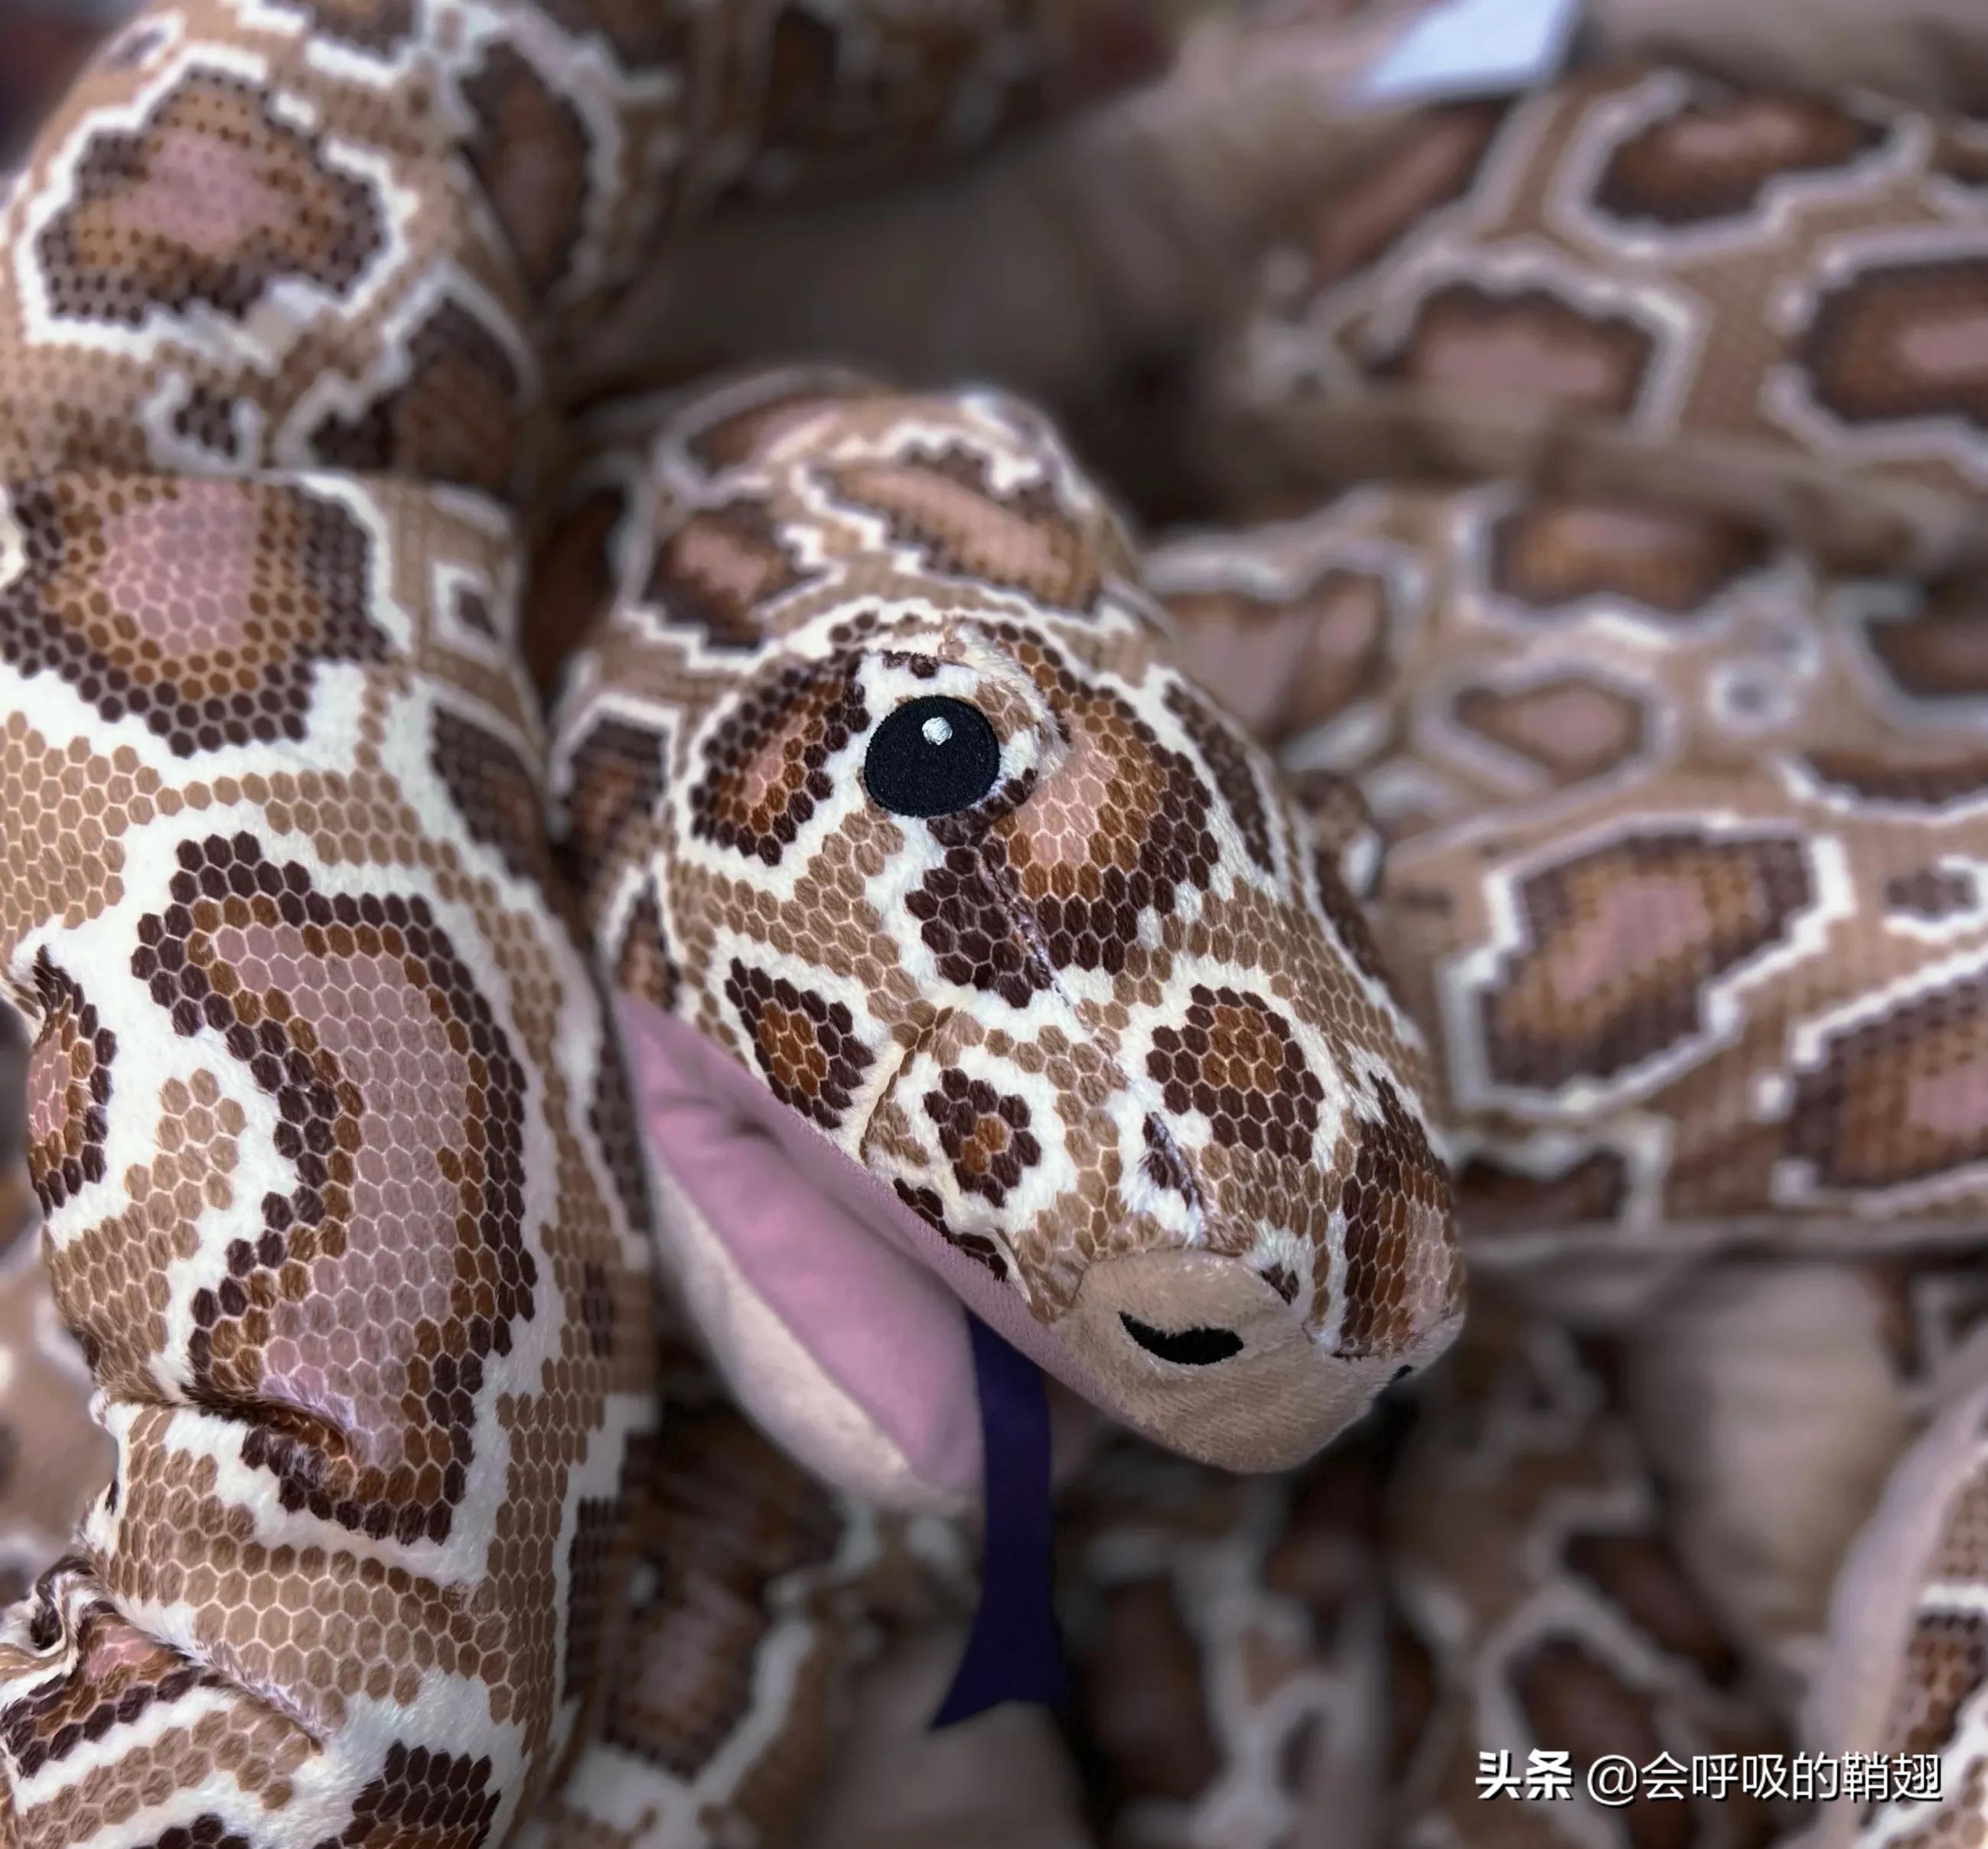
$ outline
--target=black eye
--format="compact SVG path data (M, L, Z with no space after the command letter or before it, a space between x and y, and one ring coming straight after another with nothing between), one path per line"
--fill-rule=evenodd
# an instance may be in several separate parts
M996 784L999 772L999 744L990 722L975 707L957 699L935 696L917 698L897 707L879 725L866 754L864 776L871 797L885 809L904 816L931 817L955 813L980 801Z

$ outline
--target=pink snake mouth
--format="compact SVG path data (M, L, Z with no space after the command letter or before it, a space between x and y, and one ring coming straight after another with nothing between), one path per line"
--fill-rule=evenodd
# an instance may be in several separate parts
M828 1140L740 1063L681 1019L625 993L617 1004L641 1118L658 1166L695 1213L671 1255L729 1385L783 1442L857 1492L905 1508L969 1506L982 1483L977 1400L964 1306L1085 1402L1109 1412L1112 1400L1089 1368L1030 1312L1023 1296L907 1206L887 1179ZM873 1433L858 1463L841 1442L853 1420ZM816 1384L803 1395L782 1391L779 1378L799 1367ZM898 1461L880 1476L872 1470L881 1446Z

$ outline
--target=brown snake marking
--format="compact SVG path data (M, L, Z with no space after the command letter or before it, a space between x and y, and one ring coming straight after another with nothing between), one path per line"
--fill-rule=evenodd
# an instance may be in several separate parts
M1351 888L1378 870L1323 768L1352 774L1388 849L1373 929L1435 1048L1442 1106L1479 1266L1585 1319L1648 1301L1672 1269L1738 1248L1847 1257L1883 1307L1901 1429L1929 1432L1916 1504L1894 1496L1873 1523L1858 1571L1896 1622L1823 1662L1818 1685L1876 1691L1835 1742L1945 1758L1947 1804L1831 1819L1871 1844L1969 1841L1983 1801L1979 1395L1949 1384L1979 1305L1962 1250L1978 1227L1986 838L1976 793L1987 679L1966 582L1845 576L1957 557L1978 508L1977 380L1836 366L1848 329L1907 356L1925 265L1963 292L1980 223L1974 133L1914 116L1723 99L1665 75L1577 84L1496 119L1453 111L1324 215L1305 276L1230 348L1331 414L1266 447L1305 477L1462 457L1466 474L1611 457L1628 426L1685 481L1752 484L1753 524L1496 484L1451 491L1386 487L1297 521L1148 556L1152 591L1172 605L1189 669L1280 751L1289 783L1169 664L1109 515L1030 414L991 396L682 406L653 449L604 457L576 483L583 582L611 538L617 609L556 723L553 780L617 986L695 1021L1026 1300L1033 1315L1070 1315L1083 1278L1122 1249L1224 1240L1305 1332L1350 1359L1415 1347L1452 1305L1413 1030L1381 975ZM538 814L537 714L513 660L519 550L509 516L438 483L525 503L546 467L553 424L541 395L570 340L672 214L700 210L803 155L833 177L849 152L931 133L945 90L880 85L846 116L815 113L807 9L740 9L779 25L793 96L750 83L682 28L637 14L476 8L159 9L111 47L46 133L5 210L0 893L11 991L39 1031L27 1114L56 1299L110 1392L112 1490L0 1641L6 1841L325 1844L534 1837L779 1841L826 1753L816 1718L879 1631L958 1601L968 1552L953 1526L836 1496L685 1382L647 1432L648 1264L633 1123ZM1577 1345L1492 1300L1397 1459L1348 1449L1308 1473L1233 1483L1128 1442L1081 1480L1066 1535L1101 1828L1123 1843L1270 1844L1287 1840L1322 1788L1378 1841L1538 1843L1538 1812L1476 1803L1479 1746L1645 1752L1776 1737L1733 1651L1716 1580L1678 1560L1651 1413L1635 1392L1638 1333ZM892 690L972 676L1019 761L1046 707L1063 784L1004 792L982 838L944 838L882 931L837 944L820 913L769 900L796 841L824 857L811 890L849 932L861 913L828 768ZM0 1493L59 1529L82 1483L53 1408L67 1351L37 1321L31 1271L11 1274L7 1388L51 1446ZM1578 1841L1763 1841L1746 1807L1582 1812ZM1779 327L1745 291L1763 275L1810 319L1740 378L1692 372L1706 322ZM853 42L894 69L1012 68L992 55L993 11L905 46L859 14ZM1486 352L1534 364L1529 430L1492 461L1472 433ZM764 168L655 164L681 120L765 122ZM593 196L604 144L668 187ZM1067 1005L1073 1024L1031 1041L997 1009ZM1634 248L1638 285L1594 298L1591 274ZM932 1030L867 1114L883 1054ZM1107 1135L1114 1087L1155 1106Z

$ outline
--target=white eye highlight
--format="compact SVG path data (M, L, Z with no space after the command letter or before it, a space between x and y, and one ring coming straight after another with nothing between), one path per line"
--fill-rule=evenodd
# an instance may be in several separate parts
M953 728L950 720L943 716L935 714L926 719L921 727L921 735L927 742L934 746L943 745L951 739L953 734Z

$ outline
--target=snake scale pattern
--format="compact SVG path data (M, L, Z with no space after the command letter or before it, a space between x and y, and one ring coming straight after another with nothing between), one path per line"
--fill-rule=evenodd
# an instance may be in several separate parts
M978 1524L958 1507L835 1488L794 1459L698 1311L616 1016L633 1001L686 1027L938 1242L969 1299L1055 1342L1113 1423L1070 1479L1059 1531L1087 1800L1067 1838L1144 1849L1296 1849L1318 1820L1401 1849L1978 1844L1988 1824L1988 1405L1980 1257L1988 1176L1988 131L1894 103L1773 96L1657 66L1583 71L1522 102L1423 111L1323 190L1196 359L1187 455L1203 524L1143 542L1036 409L994 389L913 391L822 366L753 371L576 407L566 382L653 251L708 221L828 197L1067 111L1145 71L1154 49L1121 8L997 0L154 0L100 50L0 202L0 981L25 1031L25 1194L0 1190L0 1842L78 1849L784 1844L837 1760L836 1714L896 1637L971 1605ZM1482 1751L1749 1754L1791 1746L1938 1758L1940 1800L1501 1806L1476 1794ZM996 755L971 804L912 822L870 801L855 769L891 711L935 698L980 712ZM1234 29L1276 42L1345 29L1327 6Z

